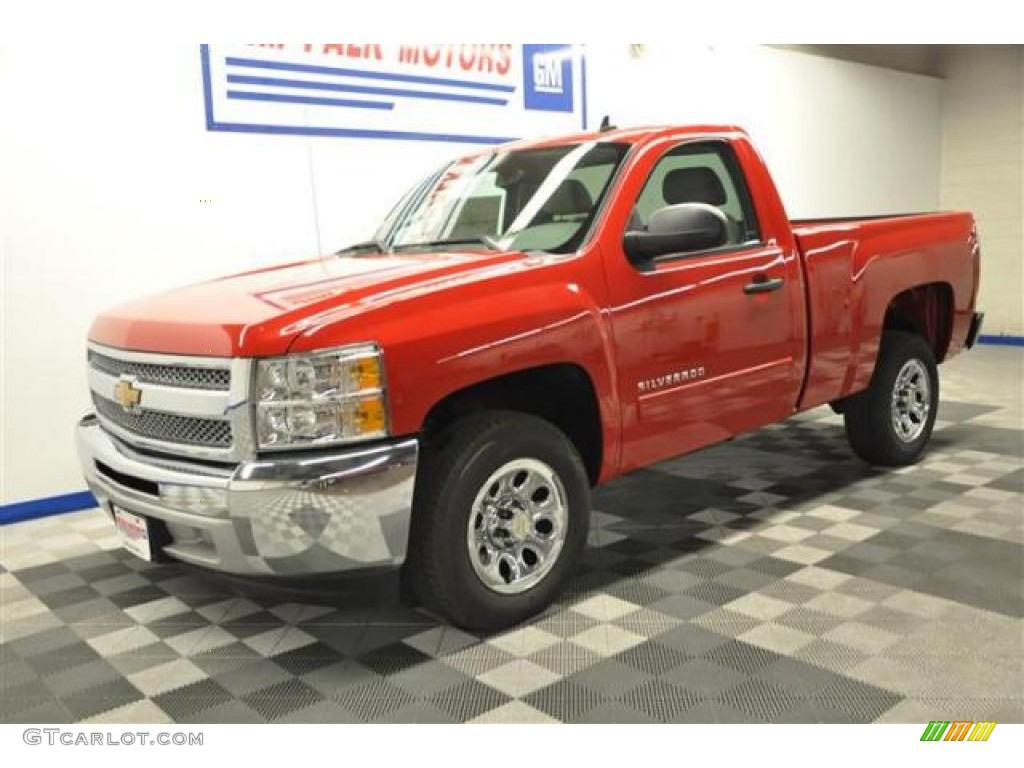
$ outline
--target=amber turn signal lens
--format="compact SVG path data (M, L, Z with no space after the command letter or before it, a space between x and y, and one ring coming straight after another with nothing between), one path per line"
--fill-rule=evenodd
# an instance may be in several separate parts
M373 397L360 400L356 411L357 429L358 434L366 436L386 433L386 410L383 395Z
M382 388L382 376L379 357L364 357L347 365L350 384L352 392L377 390Z

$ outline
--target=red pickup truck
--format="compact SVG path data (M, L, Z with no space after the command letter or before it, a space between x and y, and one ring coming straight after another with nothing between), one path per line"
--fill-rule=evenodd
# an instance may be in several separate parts
M936 365L974 344L982 317L975 310L980 254L973 218L968 212L790 222L763 161L741 129L703 126L604 131L510 145L459 158L406 193L373 238L327 257L229 277L130 303L100 315L89 332L88 369L94 411L78 424L78 445L87 482L136 553L248 576L302 577L398 571L419 601L459 626L491 629L516 623L546 607L574 567L586 540L592 485L825 404L843 414L853 452L876 465L901 465L917 460L931 434L940 389Z

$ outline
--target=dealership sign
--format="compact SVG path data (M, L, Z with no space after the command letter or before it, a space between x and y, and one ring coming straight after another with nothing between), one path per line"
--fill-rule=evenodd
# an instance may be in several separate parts
M207 129L217 131L493 143L534 135L563 133L587 128L585 64L581 47L567 44L256 44L250 45L202 45L201 50Z

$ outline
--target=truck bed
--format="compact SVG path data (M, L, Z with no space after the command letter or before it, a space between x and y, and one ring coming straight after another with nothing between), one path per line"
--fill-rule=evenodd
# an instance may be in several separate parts
M791 222L795 238L804 258L809 348L807 380L800 405L801 409L827 403L864 389L869 384L888 301L906 285L936 284L942 286L953 306L954 323L940 359L961 351L969 329L973 300L971 286L977 286L978 260L967 255L978 251L972 215L959 212L795 220Z

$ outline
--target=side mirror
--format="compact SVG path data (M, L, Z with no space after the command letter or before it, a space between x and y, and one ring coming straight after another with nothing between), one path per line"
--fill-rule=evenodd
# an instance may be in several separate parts
M646 231L635 231L627 232L624 239L624 251L632 263L641 264L665 255L692 251L709 250L725 245L728 240L728 223L724 213L714 206L702 203L684 203L661 208L653 214Z

